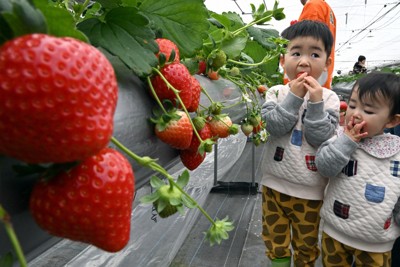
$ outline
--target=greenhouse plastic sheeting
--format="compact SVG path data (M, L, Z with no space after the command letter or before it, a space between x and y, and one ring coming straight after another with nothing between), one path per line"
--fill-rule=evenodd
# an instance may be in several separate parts
M122 267L130 267L134 266L147 267L154 267L169 266L194 224L198 216L203 216L198 209L190 209L186 208L183 216L179 213L165 219L159 218L156 213L149 204L139 204L133 211L132 215L130 243L121 251L117 253L107 253L93 246L89 246L67 264L66 266L73 267L115 266ZM202 206L206 198L214 184L214 152L210 152L207 156L204 162L195 170L190 172L190 182L184 189ZM218 146L218 168L217 172L219 177L223 175L233 166L240 156L245 146L247 139L242 133L225 139L219 139ZM185 168L180 162L172 169L168 171L173 177L177 178ZM217 219L222 219L226 216L221 213Z

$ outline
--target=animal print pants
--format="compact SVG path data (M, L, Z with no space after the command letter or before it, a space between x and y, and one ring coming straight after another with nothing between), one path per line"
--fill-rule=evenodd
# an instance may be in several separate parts
M290 245L292 246L293 252L293 262L296 267L310 266L314 266L316 261L319 256L320 252L318 245L319 224L320 220L319 212L322 205L322 200L310 200L302 199L283 194L264 186L262 188L262 225L263 223L262 237L267 248L266 253L267 257L272 260L278 258L291 257L291 252Z
M343 244L323 232L321 244L322 248L322 255L323 265L327 267L339 267L350 266L389 267L391 266L391 251L383 253L375 253L358 250L349 246ZM352 265L354 259L355 265Z

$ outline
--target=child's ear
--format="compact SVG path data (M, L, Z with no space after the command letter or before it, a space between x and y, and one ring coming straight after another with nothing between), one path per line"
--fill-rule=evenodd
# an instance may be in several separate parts
M400 114L396 114L386 125L386 128L391 128L395 127L400 124Z
M285 59L284 55L281 54L280 57L280 61L279 61L281 66L282 66L283 69L284 67Z
M326 62L326 64L324 70L325 71L327 71L328 67L332 64L332 58L330 57L329 56Z

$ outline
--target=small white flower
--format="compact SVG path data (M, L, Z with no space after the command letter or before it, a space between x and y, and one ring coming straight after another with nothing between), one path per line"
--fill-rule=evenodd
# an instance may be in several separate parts
M260 138L262 142L266 142L268 137L268 134L266 130L264 129L263 128L260 132Z
M242 93L243 100L249 103L253 102L252 101L247 93L243 94Z

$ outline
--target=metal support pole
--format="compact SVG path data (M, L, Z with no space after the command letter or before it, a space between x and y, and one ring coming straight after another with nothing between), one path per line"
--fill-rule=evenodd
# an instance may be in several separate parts
M254 187L255 187L255 168L256 170L255 163L255 146L256 145L252 144L252 182L251 186Z
M214 185L215 187L218 183L218 162L217 164L218 160L218 144L217 141L214 145Z

